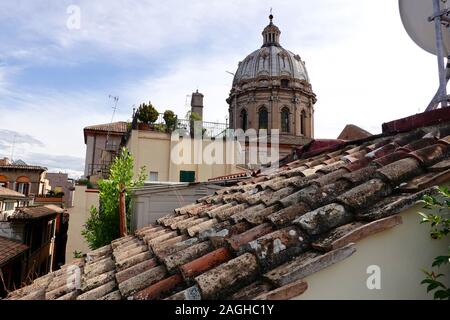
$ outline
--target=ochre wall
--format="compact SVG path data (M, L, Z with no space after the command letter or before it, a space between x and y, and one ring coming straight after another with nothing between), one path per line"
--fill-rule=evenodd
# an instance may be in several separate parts
M66 249L66 263L67 263L73 260L73 252L76 250L85 253L90 251L87 243L81 233L83 226L86 222L89 216L91 206L98 208L99 204L99 196L98 192L88 192L86 186L76 186L73 202L74 206L68 210L70 216L69 221L68 239Z
M226 164L216 164L212 165L206 164L176 164L171 159L171 153L176 142L171 141L169 134L151 131L134 130L129 141L127 146L134 157L134 172L136 177L141 167L145 166L147 178L150 171L158 172L159 181L179 182L181 170L186 171L196 171L196 182L202 182L215 177L222 176L243 171L234 165ZM191 150L193 150L193 140L189 138L180 138L179 142L184 148L191 145ZM197 150L205 150L204 148L212 142L207 141L203 141L203 146ZM239 146L236 142L234 146L236 155ZM193 151L191 152L191 163L194 163L193 158ZM226 154L225 146L222 154Z

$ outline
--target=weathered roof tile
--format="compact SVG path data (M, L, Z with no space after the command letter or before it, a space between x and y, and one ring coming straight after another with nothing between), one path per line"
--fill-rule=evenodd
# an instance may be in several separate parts
M297 218L301 216L307 212L311 211L311 209L304 201L299 203L282 209L269 215L266 219L278 227L282 227L287 225Z
M178 267L187 263L208 253L213 249L212 245L210 241L205 241L188 247L184 249L162 259L169 272L173 272Z
M356 211L366 208L372 204L377 202L382 198L387 196L392 193L392 188L386 183L379 179L373 179L346 192L338 197L337 201L351 208Z
M262 294L270 291L272 287L271 285L265 282L257 281L243 288L234 294L229 298L232 300L248 300L253 299Z
M306 234L297 227L295 226L291 226L277 230L262 236L255 240L254 240L243 246L242 251L246 248L256 254L259 262L263 269L268 269L285 262L309 248L309 240Z
M331 229L345 224L351 221L353 218L352 214L341 205L336 203L333 203L309 212L303 215L293 222L298 225L310 235L317 235L325 232Z
M228 249L224 248L220 248L213 251L192 261L185 264L180 267L180 271L185 279L192 279L197 276L231 259L231 254Z
M231 294L252 282L257 275L258 269L258 265L255 256L249 253L246 253L198 276L195 280L201 292L202 298L207 299L218 298L222 298L229 294Z
M318 271L347 258L353 254L356 250L353 244L346 245L347 246L334 250L322 255L311 251L301 255L290 262L280 266L264 275L264 278L277 286L284 286L304 278Z
M306 282L300 280L271 291L264 293L255 298L255 300L288 300L295 297L299 296L307 290L308 286Z
M141 273L129 279L122 282L118 286L122 296L127 297L142 289L151 285L163 279L167 273L167 272L164 266L156 266L156 267Z
M323 237L315 241L312 245L316 250L331 251L340 248L350 243L355 242L374 234L394 227L402 223L401 216L396 215L382 219L369 223L355 222L336 228Z
M163 295L168 293L183 282L183 277L179 274L171 276L160 281L134 294L133 297L134 300L149 300L158 299L164 296Z
M396 186L406 181L415 176L419 175L422 171L418 161L413 158L404 158L406 159L399 160L383 167L377 170L377 172L375 176L389 183L393 186Z

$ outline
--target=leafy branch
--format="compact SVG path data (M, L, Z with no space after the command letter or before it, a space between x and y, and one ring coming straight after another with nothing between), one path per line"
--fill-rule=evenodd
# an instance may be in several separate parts
M429 224L431 228L429 233L431 238L437 240L441 240L447 237L450 232L450 221L449 217L450 205L450 190L446 187L440 187L438 197L427 195L423 197L424 209L433 210L433 213L427 213L419 212L419 214L422 218L421 224ZM439 300L450 299L450 289L441 281L445 274L433 271L421 270L425 273L426 277L420 284L427 285L427 293L434 291L434 299ZM442 267L449 264L450 260L450 247L449 245L447 254L436 257L432 263L432 267L438 270Z

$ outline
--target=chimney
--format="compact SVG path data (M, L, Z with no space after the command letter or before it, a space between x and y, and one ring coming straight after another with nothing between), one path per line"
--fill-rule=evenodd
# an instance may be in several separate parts
M197 113L202 119L203 121L203 94L199 93L198 90L196 92L192 93L191 106L191 113Z

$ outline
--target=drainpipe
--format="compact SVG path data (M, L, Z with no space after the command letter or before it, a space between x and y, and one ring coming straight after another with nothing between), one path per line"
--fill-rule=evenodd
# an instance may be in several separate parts
M52 233L51 243L50 247L51 255L50 267L50 271L51 273L54 269L53 266L54 262L55 248L56 228L56 224L58 220L57 217L54 221ZM59 220L61 224L62 218L62 213L59 214Z

